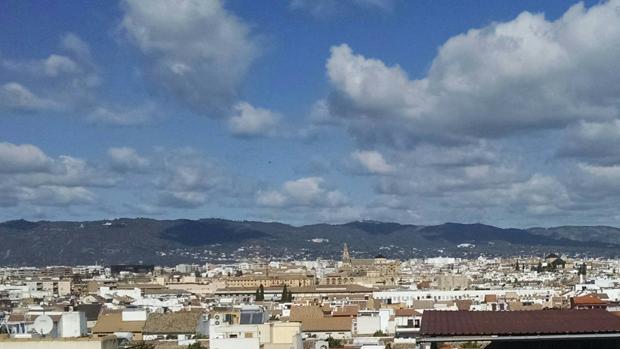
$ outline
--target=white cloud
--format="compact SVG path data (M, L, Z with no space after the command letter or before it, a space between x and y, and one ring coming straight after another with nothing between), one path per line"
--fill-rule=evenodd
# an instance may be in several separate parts
M563 141L557 153L561 157L577 158L586 162L607 165L616 164L620 164L620 120L614 120L609 122L596 123L590 122L583 122L571 128L565 133Z
M62 36L60 40L60 52L51 54L45 58L29 59L15 59L0 57L0 67L9 82L5 82L0 88L0 108L16 112L31 112L69 110L76 110L92 104L94 99L93 94L96 87L100 85L101 81L98 68L91 58L89 46L74 34L69 33Z
M620 1L614 0L585 9L583 4L574 5L557 21L547 21L542 14L523 13L512 21L492 24L482 29L473 29L449 39L439 50L426 77L411 80L400 66L387 66L383 62L356 54L346 45L334 46L327 64L328 77L335 90L330 99L330 112L345 119L353 135L365 143L376 142L408 147L422 140L446 142L469 140L473 137L495 138L530 130L549 128L561 128L580 120L606 120L620 116L620 71L614 67L620 59L620 13L616 10L620 5Z
M258 136L273 135L277 129L280 117L270 110L255 107L245 102L240 102L235 107L236 114L231 117L228 121L229 127L233 135L244 137L251 137Z
M384 175L392 173L394 171L394 167L386 162L386 161L381 153L377 151L355 151L350 155L358 162L369 172L373 174L377 174Z
M568 179L568 182L572 191L579 197L579 202L584 205L597 206L601 208L617 207L620 196L620 165L595 165L587 163L578 163L575 170Z
M499 194L506 194L508 203L524 206L530 214L541 215L545 215L557 213L563 211L572 205L570 195L566 187L555 179L549 176L536 174L525 182L517 183L513 184L507 192L499 191Z
M65 206L95 203L95 194L88 188L93 187L108 187L116 183L117 179L104 171L89 165L86 161L65 155L53 159L36 146L28 144L19 145L3 142L0 145L0 205L7 207L28 204L39 206Z
M52 162L53 161L37 147L29 144L17 145L5 142L0 142L0 173L20 173L29 172L46 171L50 169Z
M311 207L315 208L326 207L340 207L345 205L348 201L347 197L338 190L329 190L324 187L324 179L321 177L305 177L299 179L285 182L282 186L281 190L275 191L259 191L257 194L257 203L260 205L274 207Z
M150 163L148 159L143 157L139 155L135 149L127 147L114 147L108 149L107 154L110 159L111 163L111 167L116 171L123 172L142 172L148 167Z
M285 205L288 198L283 194L277 191L259 191L257 194L257 202L259 205L271 207L281 207Z
M69 187L48 185L33 188L25 187L21 188L17 194L19 201L32 203L38 206L62 206L75 205L92 204L95 200L95 194L83 187Z
M74 61L67 57L55 54L51 54L43 63L43 66L45 74L51 77L55 77L64 74L72 74L79 73L80 69L78 65Z
M159 159L151 161L151 166L158 168L155 182L155 191L158 196L158 206L165 207L197 208L209 203L222 205L228 200L234 200L245 195L250 196L254 189L246 188L244 181L238 177L229 173L221 166L201 153L190 148L168 150L163 149L156 155Z
M135 107L126 107L100 106L95 108L87 117L90 122L104 124L123 126L139 125L147 123L151 121L159 115L159 114L154 103L148 103L144 105Z
M0 63L4 69L14 73L31 75L36 76L43 76L49 78L56 78L69 75L75 75L82 72L82 68L72 59L68 56L54 53L48 56L47 58L39 60L19 60L4 59L0 60Z
M124 16L122 22L122 27L130 40L141 50L148 64L148 75L164 92L171 94L188 107L199 112L208 112L227 109L237 96L238 88L253 60L257 57L258 47L250 33L249 27L241 20L225 9L219 0L202 1L198 0L185 0L172 2L164 0L158 0L145 2L137 0L124 0L123 5Z
M33 93L28 89L20 84L15 82L10 82L0 86L0 109L5 109L11 111L18 111L33 112L43 110L49 110L60 109L61 105L51 100L39 97Z
M610 179L614 181L620 179L620 165L605 166L601 166L582 164L578 164L579 168L583 171L593 176L605 178Z
M87 63L92 63L92 56L91 51L89 45L80 38L75 34L69 32L62 36L61 41L61 46L66 50L76 56L79 61Z

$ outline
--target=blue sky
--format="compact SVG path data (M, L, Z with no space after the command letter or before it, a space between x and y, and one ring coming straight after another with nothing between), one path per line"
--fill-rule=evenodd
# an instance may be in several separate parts
M117 217L191 218L216 217L283 221L296 224L372 219L427 224L449 221L478 222L517 227L568 224L619 224L620 176L620 2L520 1L289 0L275 1L124 1L2 1L0 7L0 219L99 219Z

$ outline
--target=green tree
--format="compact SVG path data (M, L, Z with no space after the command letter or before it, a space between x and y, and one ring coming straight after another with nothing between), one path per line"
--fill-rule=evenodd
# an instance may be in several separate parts
M281 302L283 303L288 301L288 297L289 297L288 293L288 289L286 284L284 284L284 285L281 298Z
M188 345L187 349L198 349L203 348L200 343L201 342L196 342L194 343L193 343L189 345Z
M255 292L255 301L262 301L260 293L260 290L257 288Z
M579 268L579 275L581 275L586 276L587 272L587 267L585 263L585 262L581 264Z
M535 270L540 273L541 272L543 271L542 261L541 263L540 260Z
M255 300L258 301L264 301L264 287L261 283L256 291L255 296Z
M292 302L293 300L293 295L292 291L289 291L287 297L287 302Z
M385 336L385 332L384 334L381 330L377 330L379 331L374 332L373 337L381 337Z
M335 339L331 336L326 339L330 348L334 348L341 347L342 345L342 341L338 339Z

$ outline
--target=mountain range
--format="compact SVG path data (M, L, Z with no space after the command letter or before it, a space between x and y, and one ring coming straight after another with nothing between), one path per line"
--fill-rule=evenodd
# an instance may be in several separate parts
M32 221L17 220L0 223L0 265L8 266L75 265L91 264L148 263L163 265L182 263L226 262L256 257L294 259L339 258L344 243L348 243L354 257L372 257L380 254L389 258L408 259L442 255L471 258L481 255L492 256L540 255L551 252L573 255L616 256L620 250L620 228L605 226L564 226L547 228L507 229L489 225L450 223L428 226L371 221L359 221L342 224L319 224L296 226L276 222L236 221L212 218L195 220L160 220L141 218L122 218L113 220L76 222L64 221Z

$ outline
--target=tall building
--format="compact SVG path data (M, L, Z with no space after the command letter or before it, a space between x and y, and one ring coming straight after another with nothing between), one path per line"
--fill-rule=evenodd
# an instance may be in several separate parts
M351 262L351 259L347 243L345 241L342 256L342 262L348 264L352 263Z

